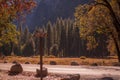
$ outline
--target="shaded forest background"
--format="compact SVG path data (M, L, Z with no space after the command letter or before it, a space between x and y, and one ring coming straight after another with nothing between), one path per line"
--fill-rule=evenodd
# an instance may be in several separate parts
M44 52L46 56L53 55L57 57L78 57L82 56L91 57L103 57L108 56L111 54L108 52L106 40L106 36L100 36L100 40L99 41L100 45L96 48L93 50L87 50L87 48L86 44L87 40L82 40L84 39L80 38L80 31L78 26L77 28L74 24L74 20L69 19L65 19L63 20L62 18L58 18L54 24L53 24L49 21L46 25L42 26L43 29L47 32L47 36L44 41L45 41L45 43ZM11 55L11 51L13 53L14 51L14 55L27 56L39 55L39 46L40 46L39 42L39 38L37 38L34 36L33 36L35 31L38 30L42 29L40 28L42 27L37 27L33 33L29 32L29 28L27 27L23 30L21 25L18 29L18 30L20 33L20 35L18 37L18 43L16 44L12 42L11 44L6 44L1 48L4 55L9 56L7 55Z
M117 16L117 21L120 22L120 4L119 0L114 0L109 1L105 0L101 0L100 2L99 0L94 3L90 4L85 4L77 6L75 9L74 19L69 18L65 19L60 18L59 16L55 22L47 21L49 22L45 25L41 26L36 26L35 30L32 32L30 32L28 27L23 28L24 23L23 25L22 19L18 21L17 30L18 33L15 41L11 41L8 43L2 43L0 50L0 52L6 56L13 55L23 56L27 57L30 56L39 55L39 46L40 46L39 42L39 38L37 38L33 35L36 31L37 30L43 29L47 32L47 36L44 40L45 44L44 45L44 55L46 56L53 55L57 57L78 57L82 56L91 57L103 58L109 56L113 56L119 54L116 49L116 42L118 45L118 49L119 47L119 42L120 42L118 33L120 32L114 27L116 27L115 22L112 16L111 15L111 11L108 9L110 8L105 6L105 5L110 6L114 12L115 16ZM109 3L107 5L106 1ZM118 25L120 28L119 24Z

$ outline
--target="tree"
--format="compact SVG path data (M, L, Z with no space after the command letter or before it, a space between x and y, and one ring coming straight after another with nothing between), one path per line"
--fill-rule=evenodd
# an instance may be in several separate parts
M80 36L89 42L89 43L86 45L90 47L91 45L91 49L93 49L97 47L100 43L97 42L100 40L99 36L100 38L100 34L102 34L102 36L106 36L106 37L109 41L110 37L108 37L112 35L114 41L116 45L116 48L118 52L118 57L120 57L119 54L119 49L118 51L119 47L119 40L116 40L118 39L116 38L120 36L114 36L117 35L118 35L119 31L118 26L119 22L118 24L119 21L116 21L119 19L115 19L117 18L114 16L118 14L113 14L114 11L118 12L118 13L120 12L115 9L113 12L112 6L113 7L107 0L100 0L97 2L97 6L95 5L81 5L76 8L76 12L75 14L76 20L75 24L80 27ZM81 8L84 7L83 9ZM103 46L105 46L104 44ZM101 5L98 5L99 4ZM80 13L81 12L83 13Z
M102 2L99 2L98 0L97 5L101 5L105 7L109 10L110 15L112 19L112 22L114 26L114 28L117 33L114 33L111 31L111 34L115 44L115 43L116 49L117 50L118 59L120 63L120 16L119 16L120 15L120 1L118 0L111 1L111 3L108 0L102 0ZM112 5L112 3L114 4ZM116 5L116 8L115 8ZM116 8L117 8L117 9ZM118 11L117 11L118 10ZM117 36L116 36L117 35Z
M52 47L53 43L53 30L51 22L48 22L46 26L48 27L46 27L47 29L47 50L49 56L50 54L50 48Z
M25 57L29 56L33 56L35 51L35 44L33 39L32 36L30 36L27 43L25 45L22 52L23 52L23 56L27 56Z
M13 22L16 20L18 20L21 15L29 12L33 9L34 6L35 8L35 1L33 0L0 0L0 11L1 9L0 14L0 46L4 45L2 44L13 43L17 41L16 37L17 39L18 32L16 31L16 27Z

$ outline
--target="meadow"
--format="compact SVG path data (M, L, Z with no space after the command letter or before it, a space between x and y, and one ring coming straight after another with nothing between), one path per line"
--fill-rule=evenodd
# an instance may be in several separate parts
M70 62L75 62L79 64L80 65L91 65L96 64L100 66L112 66L116 65L117 62L118 64L118 60L117 56L110 56L106 58L88 58L84 56L82 56L79 58L59 58L52 56L44 56L43 59L43 64L50 64L51 60L52 61L56 62L57 65L69 65L72 63ZM0 58L0 63L11 63L16 62L24 64L24 63L29 62L31 64L38 64L40 61L40 57L38 56L27 57L15 56L7 56L3 58Z

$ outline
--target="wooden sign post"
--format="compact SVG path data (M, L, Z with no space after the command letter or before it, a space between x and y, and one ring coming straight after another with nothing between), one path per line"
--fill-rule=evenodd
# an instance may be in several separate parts
M42 72L43 68L43 60L44 48L44 39L47 35L47 33L42 29L38 30L37 30L34 35L35 35L35 37L39 38L40 52L39 50L40 54L40 70L41 76L40 74L41 80L43 80Z

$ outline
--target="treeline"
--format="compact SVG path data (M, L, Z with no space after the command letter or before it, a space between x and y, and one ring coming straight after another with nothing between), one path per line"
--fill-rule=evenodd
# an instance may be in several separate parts
M101 57L108 56L109 54L106 47L103 46L106 46L105 41L101 39L100 41L101 45L95 49L90 51L87 50L86 45L86 40L81 39L80 37L79 28L74 25L74 21L70 19L66 19L58 18L55 23L52 24L50 21L44 26L42 27L47 33L47 37L45 37L44 42L45 42L44 49L44 55L46 56L53 55L57 57L78 57L82 56L93 57ZM39 39L34 36L34 32L37 30L41 29L41 27L37 27L33 33L29 32L28 26L27 28L26 26L24 30L23 31L22 26L19 26L18 30L19 32L19 36L17 38L18 42L17 40L16 43L11 42L10 44L6 44L2 46L1 51L4 55L8 56L9 55L15 55L26 56L30 56L39 55L39 49L40 45L39 43Z

